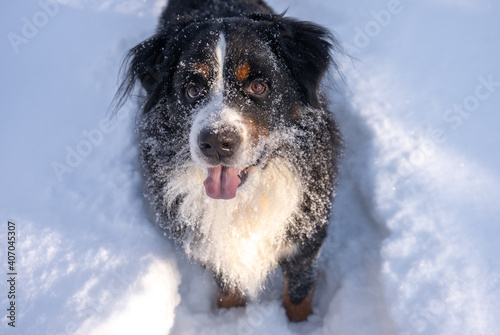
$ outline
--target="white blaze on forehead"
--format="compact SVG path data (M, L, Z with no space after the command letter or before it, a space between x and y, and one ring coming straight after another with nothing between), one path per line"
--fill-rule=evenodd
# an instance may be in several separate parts
M216 79L214 83L214 91L221 94L222 96L222 92L224 87L224 81L223 77L224 69L224 62L226 54L226 46L227 48L225 37L223 33L221 33L219 41L215 51L216 53L217 66L218 68L217 75Z

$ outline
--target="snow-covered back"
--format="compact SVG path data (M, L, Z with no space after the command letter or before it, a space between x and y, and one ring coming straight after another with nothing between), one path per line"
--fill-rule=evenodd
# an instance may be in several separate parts
M152 34L164 1L110 0L99 2L87 0L29 1L5 2L0 13L2 91L0 133L0 258L2 265L0 292L0 326L1 334L88 334L384 334L500 334L500 242L500 150L500 115L500 3L492 0L401 0L311 1L272 0L268 2L277 12L288 10L286 15L314 21L335 31L353 57L340 60L346 80L343 96L332 99L335 112L347 143L329 236L322 253L313 314L306 323L289 324L282 306L282 286L279 272L270 279L260 302L238 309L215 311L216 287L210 275L186 259L152 223L143 202L134 128L138 108L130 103L111 119L107 110L116 88L120 62L127 49ZM9 220L16 224L16 328L8 327L7 224Z

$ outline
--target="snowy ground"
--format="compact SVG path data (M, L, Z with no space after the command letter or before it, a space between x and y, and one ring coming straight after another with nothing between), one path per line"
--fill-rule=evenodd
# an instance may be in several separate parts
M1 117L0 128L0 258L3 270L0 276L0 328L2 334L287 334L489 334L500 334L500 221L500 133L497 129L500 124L500 3L492 0L400 0L313 1L269 0L277 12L288 8L288 15L318 22L334 30L356 60L341 59L346 79L345 94L333 103L347 143L331 230L322 258L314 314L306 324L288 324L281 303L281 279L277 273L260 301L241 309L214 311L215 285L209 275L180 255L149 221L143 205L133 134L135 110L130 106L110 121L106 112L115 90L119 63L126 50L153 32L163 1L115 0L60 0L58 6L44 1L4 2L0 16ZM8 327L7 220L16 223L16 328Z

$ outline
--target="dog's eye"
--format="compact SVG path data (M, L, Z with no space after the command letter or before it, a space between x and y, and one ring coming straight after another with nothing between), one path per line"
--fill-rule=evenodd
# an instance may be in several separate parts
M187 88L186 90L186 94L189 99L195 99L201 96L202 92L202 87L199 85L195 84L190 84Z
M267 89L267 88L266 84L260 81L253 81L250 86L249 88L250 92L251 93L255 95L261 95L265 93Z

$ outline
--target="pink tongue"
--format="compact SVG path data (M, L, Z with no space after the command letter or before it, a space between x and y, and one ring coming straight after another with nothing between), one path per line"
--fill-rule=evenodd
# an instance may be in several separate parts
M241 180L238 175L240 171L238 168L218 166L214 168L208 168L208 176L204 183L205 188L207 196L214 199L223 199L228 200L234 198L236 195L237 188L241 182Z

